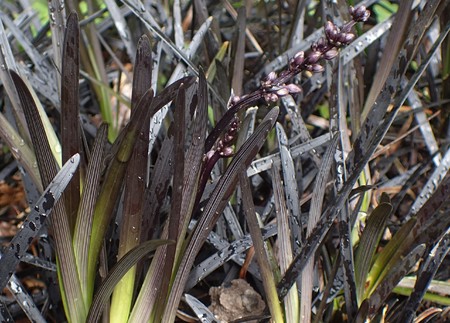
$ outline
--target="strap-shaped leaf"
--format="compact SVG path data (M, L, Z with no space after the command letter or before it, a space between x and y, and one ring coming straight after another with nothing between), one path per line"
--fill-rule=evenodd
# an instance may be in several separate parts
M63 284L62 292L63 292L62 298L68 311L68 315L73 320L83 320L87 312L83 302L68 302L67 299L82 299L81 290L79 283L79 278L77 274L75 258L72 245L72 238L69 224L63 204L57 203L52 211L56 214L52 219L53 232L56 248L56 254L60 262L58 262ZM33 97L25 83L15 72L11 71L10 72L20 98L24 111L33 144L42 181L44 186L48 186L52 179L57 175L58 167L51 150L50 146L42 120Z
M202 303L196 298L192 295L186 294L185 296L186 302L191 308L195 313L201 322L206 323L214 322L217 321L217 320L212 312Z
M281 168L283 175L284 193L287 207L289 211L289 220L293 250L297 251L303 241L300 214L301 214L299 202L299 193L297 187L297 181L294 161L289 148L288 147L288 142L286 134L281 124L277 123L276 126L276 130L280 152L280 156Z
M325 196L326 182L333 163L333 158L336 152L339 136L335 135L332 139L322 159L322 163L320 167L318 175L316 177L308 220L307 229L307 235L309 236L319 221ZM314 258L311 258L306 265L301 278L301 305L300 309L301 313L309 312L305 314L309 319L310 317L312 298L312 293L314 274Z
M283 186L280 174L279 166L273 165L271 174L272 176L272 185L277 224L277 243L279 246L278 257L278 261L280 269L280 274L284 274L286 270L289 266L293 259L293 248L291 238L292 234L289 225L289 219L292 215L288 210L283 190ZM299 300L299 294L295 283L284 299L285 319L291 322L298 322L300 313Z
M104 154L105 147L107 140L107 124L102 124L98 130L91 152L91 157L87 167L86 178L78 210L78 214L74 232L73 246L78 272L80 279L80 284L83 290L87 290L87 270L89 243L91 234L94 208L100 187L100 181L103 169ZM88 307L87 295L85 294L84 302Z
M137 47L134 70L133 78L132 95L132 113L147 90L151 87L152 81L152 66L153 62L152 57L152 50L150 42L147 36L144 35L140 37Z
M27 67L18 64L15 66L12 64L7 66L13 70L16 66L20 71L25 72L23 75L28 74L30 82L33 83L33 88L47 98L53 103L58 102L57 84L54 80L56 71L50 64L49 60L45 59L45 55L39 52L37 48L32 43L28 36L8 15L5 14L1 16L2 20L8 28L8 32L12 33L15 39L20 45L34 64L32 71Z
M135 142L144 123L149 121L149 112L148 108L151 104L153 99L153 92L150 88L145 94L136 108L136 112L132 115L121 139L116 139L121 142L116 145L118 145L110 165L107 171L104 182L95 206L92 227L92 233L89 245L88 280L88 295L92 295L94 286L96 267L104 236L108 227L109 222L112 216L115 205L112 201L116 201L119 197L119 194L122 187L127 165L133 151Z
M16 275L12 275L8 283L8 288L11 293L16 301L16 302L22 309L26 315L32 322L41 323L45 323L47 322L34 302L33 299ZM6 320L1 322L7 322Z
M192 140L190 146L185 155L186 162L184 164L184 176L181 206L180 207L180 221L178 229L178 235L183 238L186 234L193 210L196 199L198 180L200 176L200 171L203 158L203 149L202 145L206 136L207 114L208 105L207 90L207 82L202 69L200 69L199 74L198 87L196 93L189 104L189 107L196 106L195 114L193 121ZM180 239L177 243L176 259L179 259L180 255L184 246L184 239Z
M387 218L388 218L392 210L392 205L387 203L381 203L374 209L368 218L366 225L362 234L358 248L355 255L355 277L357 289L358 300L359 304L364 291L366 279L377 247L384 231Z
M403 277L405 277L408 273L413 267L420 259L424 252L426 248L424 244L420 244L409 253L394 267L390 271L390 272L370 297L369 300L370 307L369 310L370 315L373 316L384 303L385 299L389 296L393 289Z
M206 20L200 27L195 34L186 52L186 56L188 60L189 60L195 56L200 46L203 42L204 37L207 33L212 22L212 17ZM151 122L150 128L152 132L156 136L159 132L161 128L162 124L161 120L165 118L168 111L168 107L166 106L160 110L155 115ZM176 67L169 79L168 84L172 84L181 77L186 69L184 62L179 62ZM155 137L150 138L150 150L152 150L154 145ZM195 68L194 74L199 77L199 72Z
M149 123L147 122L143 126L137 138L132 156L127 168L125 179L123 210L123 217L122 224L120 228L120 241L118 253L119 259L130 250L139 244L141 236L141 231L142 217L144 209L144 199L147 174L148 144ZM150 42L147 36L143 35L139 40L136 55L136 62L134 70L131 107L131 113L134 114L139 101L151 86L152 75L151 71L152 67L152 54ZM113 322L122 322L127 320L129 315L133 294L136 268L133 268L117 285L112 299L110 316Z
M239 183L242 191L242 200L244 213L247 221L250 234L252 238L254 249L255 247L255 256L259 266L265 293L267 298L267 303L274 322L283 322L283 312L281 308L277 293L275 278L271 266L261 231L256 213L249 179L246 175L244 166L243 166Z
M179 235L180 223L182 220L181 208L182 204L183 194L185 163L185 157L186 115L188 110L188 106L186 100L186 90L183 83L178 90L177 97L175 101L175 108L173 128L174 136L174 162L173 193L171 202L170 215L168 219L168 239L176 241L183 240ZM154 315L157 320L161 317L170 287L171 275L163 275L161 281L160 290ZM172 272L174 266L177 262L175 258L176 254L176 245L169 245L166 249L165 261L163 271L164 273Z
M234 53L232 56L234 61L232 77L232 81L231 82L233 91L235 95L240 96L242 95L242 90L244 71L244 64L245 60L244 56L245 52L245 45L246 15L246 8L243 6L239 8L236 22L237 26L237 35L235 45Z
M0 300L0 320L3 322L14 322L14 318L13 318L8 310L8 308L4 301L2 300Z
M89 311L86 322L98 322L103 311L102 310L108 301L116 285L128 271L132 267L147 254L153 251L158 247L169 243L173 243L173 241L167 240L151 240L142 243L138 246L131 250L121 258L108 274L96 293Z
M290 153L293 159L305 153L325 144L329 142L331 137L329 133L327 133L304 143L290 147ZM280 153L276 153L258 159L253 162L247 171L247 176L252 176L259 173L270 169L273 164L281 166Z
M33 145L35 147L35 153L43 185L44 186L48 185L57 172L57 167L56 162L51 152L51 150L42 121L33 97L25 83L15 71L10 71L11 76L18 93L20 101L23 107L28 127Z
M39 172L33 165L36 165L36 158L34 152L30 149L29 145L25 143L24 139L20 136L8 121L2 113L0 113L0 136L4 142L11 150L12 154L16 160L20 160L21 165L26 171L29 175L32 180L38 191L42 192L43 191L41 178Z
M392 27L386 41L391 46L386 46L384 50L373 80L372 86L367 97L363 111L363 118L364 118L379 94L389 75L391 69L397 57L402 44L405 38L405 31L406 33L413 14L412 5L414 1L409 0L407 1L401 1L393 22ZM355 44L359 44L358 39L355 43Z
M63 0L48 0L48 7L49 11L50 25L52 41L53 57L54 63L56 67L57 71L62 70L62 57L61 44L63 43L64 35L64 29L60 27L65 26L65 8ZM57 72L56 75L59 85L60 78L60 74Z
M361 299L366 299L381 282L384 277L383 272L385 272L385 269L391 269L387 266L393 258L395 254L401 247L415 223L415 220L410 220L401 227L400 229L392 238L382 251L377 257L365 279L367 283L365 287L365 291L364 295Z
M79 54L79 32L78 17L76 13L72 12L67 19L67 24L64 36L61 76L61 132L62 154L62 162L65 163L73 155L80 152L81 144L81 140L79 118ZM66 210L71 231L74 229L76 220L80 197L80 172L76 171L73 179L69 184L64 194Z
M117 1L107 0L104 3L108 9L108 13L111 15L113 23L114 23L120 37L126 49L128 55L132 60L136 51L133 37L123 14L120 7L119 7ZM131 63L134 63L133 59Z
M450 239L450 229L449 227L429 253L418 275L413 291L408 300L403 310L403 322L411 322L414 318L416 310L428 289L429 286L439 267L449 251Z
M64 166L47 188L31 210L20 229L11 241L9 246L6 249L0 259L0 289L3 289L11 276L14 272L17 265L25 254L29 246L38 233L44 223L50 214L54 206L61 196L62 193L70 181L79 164L80 159L79 155L74 155Z

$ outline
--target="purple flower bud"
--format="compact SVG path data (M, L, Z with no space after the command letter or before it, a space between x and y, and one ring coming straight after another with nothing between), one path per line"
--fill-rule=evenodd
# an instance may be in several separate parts
M304 52L302 51L298 52L294 55L294 63L298 66L299 66L303 63L304 59Z
M343 44L348 44L352 42L355 38L356 36L354 34L350 33L342 33L337 36L339 42Z
M313 64L317 63L320 59L322 55L321 53L317 51L313 51L313 52L308 53L307 57L308 61L309 64Z
M327 60L330 60L334 58L338 55L338 50L336 49L332 49L328 51L323 54L323 58Z
M367 20L370 16L370 12L367 10L365 6L361 6L357 8L350 7L350 13L354 21L358 22L362 22L367 21Z
M236 116L235 119L231 122L230 127L230 129L237 129L239 126L239 120Z
M267 81L272 82L277 78L277 74L273 71L269 73L266 78Z
M327 21L327 22L324 28L327 39L333 42L336 42L336 36L338 35L339 31L337 27L330 21Z
M209 161L215 153L215 151L213 150L211 150L207 152L204 157L205 161Z
M325 46L327 42L326 41L324 37L321 37L317 42L317 44L321 47Z
M278 96L274 93L267 93L264 95L265 101L269 103L270 102L274 102L278 101Z
M224 136L224 139L223 139L226 144L230 143L234 138L234 136L233 136L228 133L227 132Z
M238 128L236 127L230 127L227 132L228 135L233 136L237 133Z
M289 71L293 71L299 66L295 63L295 59L293 58L292 58L289 60L289 64L288 69Z
M312 65L311 65L309 70L314 73L320 73L324 71L324 67L322 65L318 64L314 64Z
M237 132L238 128L238 124L236 122L232 122L229 126L228 131L227 129L227 133L230 135L234 135Z
M294 94L302 92L301 86L300 88L298 85L293 84L289 84L284 87L289 91L290 94Z
M240 97L238 96L232 96L230 100L230 105L234 105L238 103L240 101Z
M289 94L289 90L286 88L284 87L276 91L276 95L280 97L284 96L288 94Z
M368 10L366 10L364 14L360 19L359 21L364 22L368 20L370 16L370 11Z
M322 36L318 41L312 44L311 47L312 51L317 52L315 51L322 52L325 50L327 43L327 42Z
M226 146L228 147L225 147L221 150L219 154L221 155L219 156L225 157L229 157L233 155L234 151L232 147Z

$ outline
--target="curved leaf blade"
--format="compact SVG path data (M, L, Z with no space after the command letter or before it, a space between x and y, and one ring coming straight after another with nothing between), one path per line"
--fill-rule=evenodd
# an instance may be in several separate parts
M0 289L3 289L15 270L16 265L20 262L20 260L25 254L31 242L37 235L39 231L51 213L54 206L61 196L62 193L70 181L79 164L80 159L79 155L74 155L63 167L38 200L25 220L21 228L11 241L9 246L0 258Z
M150 252L155 250L158 247L169 243L173 243L173 241L167 240L151 240L142 243L123 256L111 270L96 293L89 311L86 322L98 322L103 311L102 310L112 293L116 285L128 271L131 268L143 257Z

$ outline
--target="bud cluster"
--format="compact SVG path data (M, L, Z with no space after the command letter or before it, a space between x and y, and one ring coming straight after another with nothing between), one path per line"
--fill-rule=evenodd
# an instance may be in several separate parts
M338 49L349 44L357 37L351 32L351 28L358 22L366 21L369 17L371 13L363 6L356 8L350 7L350 13L353 19L341 27L336 26L333 22L328 21L325 26L325 36L313 43L307 53L301 51L295 54L290 60L288 65L288 69L283 71L278 76L275 72L271 72L261 83L261 89L264 93L264 99L268 102L276 102L279 98L288 94L293 94L301 92L301 88L294 84L284 84L302 71L309 71L315 73L320 73L324 71L324 67L320 63L321 59L328 60L334 59L338 54Z
M319 73L324 71L324 67L320 64L320 60L330 60L336 57L340 48L349 44L357 37L351 32L351 28L357 23L366 21L369 17L371 13L363 6L356 8L350 7L350 14L353 19L340 27L336 26L333 22L327 22L325 26L325 36L312 44L308 52L299 51L290 60L287 68L278 74L272 70L262 82L260 88L250 94L239 97L235 96L230 101L228 110L210 134L205 145L206 151L206 162L211 164L220 157L230 157L233 153L231 144L234 139L238 128L239 122L236 116L237 112L254 104L259 100L263 99L267 102L276 102L279 98L287 95L300 93L302 90L300 86L293 84L286 84L296 75L304 71L309 71L315 73ZM225 135L221 135L224 129L227 129Z
M217 159L219 157L231 157L234 152L232 145L237 133L240 123L239 117L235 116L233 121L232 121L227 129L226 133L219 139L211 150L206 153L205 158L206 161L209 161L213 159Z

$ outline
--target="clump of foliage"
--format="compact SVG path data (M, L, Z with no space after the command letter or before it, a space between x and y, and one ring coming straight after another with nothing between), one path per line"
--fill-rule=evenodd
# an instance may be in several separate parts
M172 322L195 316L208 323L217 320L207 307L208 299L201 296L210 285L219 285L237 276L238 268L264 297L268 310L260 317L242 318L285 322L390 320L412 321L424 299L443 321L450 291L439 265L446 261L450 231L448 166L450 151L446 145L450 125L443 105L448 104L448 46L449 23L443 17L448 2L433 0L425 6L403 2L392 17L382 17L377 5L387 7L384 1L365 2L354 7L341 4L299 2L294 13L276 2L262 2L236 10L227 0L219 6L198 0L164 5L133 0L77 3L49 0L47 25L15 6L5 7L0 19L0 77L3 89L0 135L9 150L11 171L20 171L30 207L17 230L0 252L0 286L5 292L0 301L1 321L11 321L23 313L34 321L111 322ZM276 23L279 33L266 35L272 43L254 32L266 22L245 17L247 13L260 13L264 8L267 22ZM41 295L29 293L24 286L23 265L32 266L31 275L42 282ZM423 135L419 143L412 134L417 128ZM102 117L103 123L96 126L94 115ZM438 293L427 288L436 285L442 286ZM232 26L232 34L218 27ZM440 49L441 60L431 60ZM448 134L436 139L434 132ZM372 21L368 5L376 14ZM401 139L411 147L400 147ZM409 130L414 118L416 127Z

